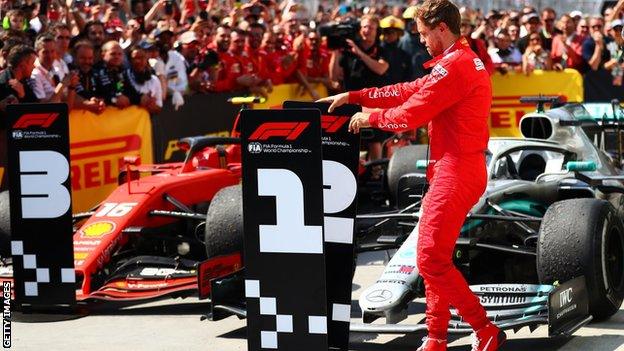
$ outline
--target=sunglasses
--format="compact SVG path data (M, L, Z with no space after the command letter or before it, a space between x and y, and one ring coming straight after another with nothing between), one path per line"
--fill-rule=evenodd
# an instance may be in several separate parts
M69 36L58 36L57 35L56 40L69 40L72 38Z
M601 25L592 25L591 28L594 29L601 29L604 27Z
M530 38L530 41L539 41L542 39L538 37L533 37L535 38Z
M584 29L589 29L589 26L579 26Z

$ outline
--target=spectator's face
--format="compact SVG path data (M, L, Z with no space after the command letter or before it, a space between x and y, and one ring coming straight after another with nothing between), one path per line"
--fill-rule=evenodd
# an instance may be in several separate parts
M365 19L361 21L360 35L362 39L362 41L368 43L374 43L377 37L377 25L375 22L368 19Z
M231 43L230 50L234 53L239 54L243 52L244 48L245 41L245 37L241 35L238 32L234 31L231 34Z
M426 46L427 50L432 57L435 57L443 53L444 50L442 37L438 25L434 28L430 28L419 18L417 18L418 30L420 37L420 41Z
M544 11L542 14L542 22L548 32L552 32L554 29L554 24L556 19L556 15L554 12L548 11Z
M539 31L540 23L539 19L537 18L533 18L529 20L525 25L526 28L529 33L536 33Z
M140 49L138 50L132 50L131 55L131 63L132 69L136 72L144 72L147 70L148 64L148 58L145 51Z
M473 29L472 25L468 22L462 22L460 28L460 34L465 37L469 37L471 34L473 30Z
M321 42L319 37L317 33L315 32L310 32L308 35L308 39L310 47L314 49L318 49L320 46Z
M56 44L54 41L50 41L44 43L43 47L37 52L38 59L41 64L46 68L50 68L57 56L56 53Z
M263 34L264 34L262 29L257 27L252 27L249 32L247 38L249 46L253 49L257 49L261 46L262 42Z
M507 50L511 45L511 40L509 36L504 34L499 34L496 39L496 45L498 49L503 50Z
M94 61L94 50L88 47L80 47L76 53L76 62L78 67L81 71L85 73L89 72L92 68Z
M104 27L100 25L92 25L89 29L87 35L89 40L97 47L101 46L103 44L104 38Z
M216 42L218 50L222 52L224 52L228 50L230 45L230 30L227 29L222 27L218 27L217 30L215 37Z
M36 55L33 54L22 60L18 66L18 70L21 70L22 74L21 76L24 77L30 77L34 68L34 64L36 59Z
M187 44L182 44L182 54L188 61L192 61L199 54L198 43L197 41L193 41Z
M604 25L603 21L600 19L595 18L590 20L590 27L591 33L600 32L602 32Z
M123 63L123 51L120 45L112 45L104 51L103 55L103 59L109 67L120 67Z
M140 25L136 20L132 19L127 22L126 27L126 38L131 39L134 41L136 41L140 40L141 35L140 30Z
M397 42L402 34L402 31L395 29L390 29L388 30L384 30L383 33L384 38L384 42L389 43L389 44Z
M14 30L20 31L23 29L24 23L24 17L20 15L12 15L9 19L10 28Z
M541 38L539 34L537 33L531 33L529 37L529 45L532 46L541 46Z
M589 24L587 20L583 19L581 19L578 24L577 29L577 34L579 34L581 36L585 36L589 35Z
M262 48L268 52L272 52L275 51L276 44L276 40L274 35L270 32L268 32L264 34L262 45Z
M568 36L574 33L575 29L575 25L573 19L567 16L565 16L561 18L560 23L560 29Z
M622 39L622 26L616 26L609 30L609 34L617 41L620 42Z
M516 41L518 40L519 34L519 27L515 26L509 26L508 29L508 31L510 35L510 39L515 42Z
M69 48L69 46L71 38L70 31L66 29L57 29L56 32L55 38L57 45L57 49L60 54L66 53Z

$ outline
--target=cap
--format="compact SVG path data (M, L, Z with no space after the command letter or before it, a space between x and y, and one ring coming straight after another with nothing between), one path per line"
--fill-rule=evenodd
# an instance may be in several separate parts
M155 42L151 39L147 38L149 39L145 39L139 42L138 45L141 49L148 50L155 48Z
M415 17L418 9L418 6L410 6L404 11L402 15L403 19L410 20L414 20Z
M607 28L610 29L612 29L619 26L622 27L624 26L624 22L623 21L619 19L615 19L607 24Z
M539 16L535 13L530 13L525 15L522 18L522 23L527 23L531 21L533 19L537 19L538 23L540 19Z
M171 35L175 34L169 29L167 28L157 28L152 31L150 36L154 38L156 38L163 34L167 33Z
M178 41L183 44L189 44L193 42L194 41L198 41L198 39L194 31L187 31L183 33L182 33L179 38Z
M396 29L403 30L405 29L405 25L403 20L402 20L397 17L391 15L384 18L380 21L380 27L383 29Z
M575 18L575 17L579 17L581 18L583 17L583 13L582 12L578 10L575 10L569 13L570 17Z

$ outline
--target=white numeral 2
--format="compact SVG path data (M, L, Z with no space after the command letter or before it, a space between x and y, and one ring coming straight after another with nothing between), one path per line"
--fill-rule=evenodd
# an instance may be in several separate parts
M329 214L338 213L344 210L350 206L355 198L357 190L357 183L353 174L347 167L340 163L333 161L323 160L323 175L324 189L323 194L325 218L324 219L325 241L329 242L349 244L353 243L353 232L354 220L351 218L345 218L326 216Z

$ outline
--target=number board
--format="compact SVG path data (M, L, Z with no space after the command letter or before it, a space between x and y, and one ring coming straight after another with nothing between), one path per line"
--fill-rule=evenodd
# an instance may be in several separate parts
M323 218L320 111L316 110L245 110L241 112L241 127L243 174L244 259L246 272L245 288L247 314L248 350L270 349L310 351L327 350L327 316L325 282L325 267L323 241Z
M33 310L55 308L72 308L75 304L75 286L76 282L73 261L73 242L70 173L68 112L66 104L21 104L8 106L9 126L7 133L9 181L11 212L11 248L15 286L16 304L21 308Z
M283 104L283 108L317 108L321 113L323 166L324 202L324 240L329 321L328 326L328 337L330 349L348 350L351 303L352 279L355 258L353 240L357 201L357 175L359 163L359 134L349 133L348 128L350 117L362 109L358 105L344 105L334 110L331 114L327 112L329 103L319 103L287 101Z

